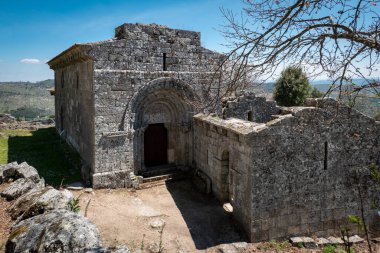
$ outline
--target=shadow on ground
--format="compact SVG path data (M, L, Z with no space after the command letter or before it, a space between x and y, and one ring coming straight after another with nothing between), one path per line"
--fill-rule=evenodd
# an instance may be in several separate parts
M51 127L52 128L42 128L31 132L31 134L22 136L15 136L9 135L8 140L8 162L16 161L20 163L25 161L30 165L34 167L38 170L40 176L44 178L47 184L55 186L59 186L63 179L63 184L69 183L80 180L80 174L79 169L75 168L80 164L80 156L70 148L65 142L61 140L59 136L56 132L55 128Z
M189 180L184 181L168 182L166 186L182 215L186 223L196 247L198 250L202 250L221 244L245 241L246 239L244 235L237 225L233 220L232 215L226 214L223 209L222 204L212 196L203 194L197 190Z

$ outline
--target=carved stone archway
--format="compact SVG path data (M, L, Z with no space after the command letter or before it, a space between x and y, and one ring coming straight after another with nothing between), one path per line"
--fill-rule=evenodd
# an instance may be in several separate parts
M133 145L133 149L135 174L144 174L148 169L144 160L144 133L149 125L158 124L163 124L167 130L168 141L167 142L167 160L169 165L178 166L191 166L193 152L192 121L192 117L194 114L194 104L199 102L198 98L190 86L177 79L169 78L161 78L153 81L141 88L131 101L131 115L133 115L130 128L134 130Z

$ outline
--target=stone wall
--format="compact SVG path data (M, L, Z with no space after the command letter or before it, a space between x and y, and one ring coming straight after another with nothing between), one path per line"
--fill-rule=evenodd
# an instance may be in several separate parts
M233 207L233 216L248 234L250 234L251 207L251 190L252 186L251 177L251 150L250 143L247 143L245 135L261 124L243 121L236 119L224 120L215 116L207 116L200 114L194 117L194 154L195 168L205 173L210 179L212 193L223 203L229 202Z
M280 114L281 109L277 106L275 101L267 101L265 97L256 97L254 93L246 91L241 91L237 97L227 98L224 102L223 100L222 116L224 119L231 118L237 118L249 121L263 123L268 121L272 119L272 115Z
M335 102L327 100L321 108L311 107L301 107L289 108L290 114L280 116L264 124L254 123L232 119L225 120L214 117L199 115L195 117L195 154L196 168L201 170L210 177L214 194L220 199L225 200L225 180L222 176L227 173L224 166L223 152L227 150L230 154L228 174L235 173L232 169L237 168L238 181L229 178L228 187L238 201L232 203L234 210L234 216L242 225L251 241L261 241L299 235L316 235L320 236L339 235L341 226L348 226L354 229L354 225L347 223L347 216L351 214L360 215L360 202L357 190L353 185L353 170L367 168L371 163L379 164L380 138L380 126L378 122L346 107L337 107ZM369 209L372 199L380 199L380 192L370 187L363 192L365 212L369 223L375 226L380 226L372 223L376 211Z
M84 163L84 168L92 168L94 164L93 162L94 150L94 106L93 83L93 63L89 60L74 63L74 64L63 66L55 70L55 118L57 131L79 152ZM82 171L84 180L88 181L89 171Z
M338 111L335 103L326 103L323 109L313 107L307 108L294 108L292 114L282 116L278 119L271 122L267 127L248 137L252 148L251 160L252 172L252 186L251 241L258 241L289 236L306 234L315 235L339 235L341 225L347 225L347 215L352 214L360 215L358 194L352 184L352 170L359 168L367 167L372 163L379 164L380 139L380 128L378 122L346 107L340 107ZM378 193L366 195L364 200L366 212L370 221L374 211L369 210L369 203L373 197L379 197Z

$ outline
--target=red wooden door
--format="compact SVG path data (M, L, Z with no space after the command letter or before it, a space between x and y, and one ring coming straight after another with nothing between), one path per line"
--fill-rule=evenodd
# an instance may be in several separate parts
M164 124L152 124L145 130L144 137L144 158L146 167L156 166L160 165L167 164L167 153L168 141L167 130L164 126Z

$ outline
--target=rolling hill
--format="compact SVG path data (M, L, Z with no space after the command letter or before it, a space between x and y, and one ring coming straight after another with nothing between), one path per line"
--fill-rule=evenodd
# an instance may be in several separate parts
M0 82L0 113L9 113L19 119L32 120L38 118L48 117L54 114L54 97L50 95L47 89L54 87L54 80L50 79L34 83L30 82Z

